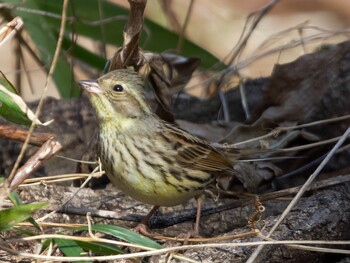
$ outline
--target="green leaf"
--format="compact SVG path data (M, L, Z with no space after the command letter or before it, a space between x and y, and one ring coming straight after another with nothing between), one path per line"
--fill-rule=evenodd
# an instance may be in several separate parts
M87 64L92 67L101 70L103 70L104 66L107 60L91 52L85 48L76 43L73 43L70 39L66 38L64 38L63 43L63 48L67 50L68 48L70 51L70 55L71 55Z
M44 252L51 244L53 241L52 239L44 239L42 243L41 249L40 250L40 254Z
M95 242L91 242L75 241L84 251L89 251L94 254L101 255L110 255L121 254L125 254L125 251L109 244Z
M16 190L10 193L8 197L15 206L22 205L23 203L20 197L16 191ZM29 217L27 221L31 223L37 230L41 231L40 225L33 219L35 218Z
M86 254L85 253L84 250L75 242L77 241L64 239L55 238L54 241L56 243L63 254L68 257L79 257Z
M41 202L43 203L26 204L17 206L12 208L6 209L0 211L0 232L9 229L14 226L20 222L24 221L30 217L33 213L49 204L48 202Z
M9 121L15 123L29 126L31 124L35 117L34 113L31 111L23 100L17 93L13 86L6 78L0 70L0 115ZM34 124L41 125L47 125L52 121L43 123L36 119Z
M18 92L12 84L6 77L3 73L4 72L0 71L0 85L1 85L7 89L9 91L18 95L20 94Z
M10 200L15 206L22 205L23 203L20 197L17 192L18 191L12 191L9 195L8 197Z
M30 119L27 116L10 96L3 90L1 89L5 86L0 85L0 116L11 122L15 123L29 126L31 123ZM16 96L20 98L19 96L15 94Z
M85 49L77 44L71 45L76 39L82 36L98 43L112 45L119 48L123 42L123 30L126 23L129 11L122 7L110 1L82 0L71 0L67 10L67 19L63 47L53 77L61 97L66 98L80 95L81 91L74 81L72 66L67 58L71 57L76 58L99 70L103 69L102 65L107 59ZM13 11L16 15L21 16L24 22L24 28L35 44L40 56L43 65L48 69L55 51L60 26L63 1L61 0L50 1L44 0L7 0L7 3L19 4L21 8L14 8ZM179 37L177 34L145 18L144 30L140 40L140 47L153 52L162 53L167 50L175 50ZM218 62L218 59L204 49L184 38L180 54L187 57L197 57L201 59L203 67L207 68ZM27 10L33 10L33 13Z
M28 230L28 229L21 228L19 227L15 227L14 229L19 232L23 234L24 235L29 236L33 236L37 235L37 234L33 232ZM38 243L40 241L39 239Z
M123 240L131 243L140 245L157 249L161 249L162 247L161 245L149 238L139 234L131 230L124 228L112 225L101 225L97 224L92 226L92 230L106 234ZM88 230L88 228L86 227L81 227L77 229L75 230Z
M47 11L46 4L49 2L55 2L57 5L57 9L54 13L61 17L62 5L63 1L47 1L29 0L24 2L11 0L7 2L20 3L22 11L14 9L15 14L21 16L24 22L24 29L27 30L36 47L40 54L40 57L47 70L51 64L53 56L55 52L59 29L60 19L54 19L58 22L58 26L52 27L48 22L48 17L42 14L38 15L27 11L23 11L23 9L28 9L34 10ZM79 96L81 91L77 84L75 83L71 66L61 52L57 62L53 77L54 80L58 88L60 95L64 98Z

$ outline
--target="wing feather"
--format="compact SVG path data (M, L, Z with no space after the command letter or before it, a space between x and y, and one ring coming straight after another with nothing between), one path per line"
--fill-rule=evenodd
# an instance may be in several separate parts
M173 143L173 148L177 153L175 157L179 163L184 166L191 166L192 168L209 171L208 172L212 171L233 170L233 163L226 157L211 146L205 141L185 131L170 124L166 123L165 124L166 129L163 132L162 136L168 137L166 138Z

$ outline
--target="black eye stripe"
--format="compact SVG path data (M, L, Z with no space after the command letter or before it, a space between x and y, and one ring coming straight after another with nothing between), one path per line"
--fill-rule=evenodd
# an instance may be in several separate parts
M117 92L122 92L124 89L122 85L118 84L117 83L114 87L113 85L113 90Z

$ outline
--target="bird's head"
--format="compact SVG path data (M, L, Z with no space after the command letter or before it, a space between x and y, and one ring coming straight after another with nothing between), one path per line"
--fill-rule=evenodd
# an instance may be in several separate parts
M119 122L133 119L142 118L150 114L151 110L145 100L144 79L134 71L126 69L121 69L119 70L112 71L96 80L78 81L79 85L87 91L91 102L97 113L98 117L101 122L110 121Z

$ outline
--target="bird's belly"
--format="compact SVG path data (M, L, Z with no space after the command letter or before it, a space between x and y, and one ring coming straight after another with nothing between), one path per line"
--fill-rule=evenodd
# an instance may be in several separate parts
M146 177L141 179L139 174L131 173L127 174L120 172L117 177L115 173L113 176L109 176L109 178L115 186L136 200L145 203L161 206L172 206L177 205L183 203L193 197L202 193L202 191L179 191L178 187L172 186L167 184L162 181L155 181L148 179L146 175L140 175Z
M160 163L157 165L150 165L148 159L144 156L135 156L136 154L125 148L125 144L119 141L115 141L111 144L115 147L110 147L111 143L109 140L104 140L103 146L100 150L101 160L106 173L112 184L130 196L138 201L154 205L165 206L173 206L183 203L191 198L199 195L203 193L206 184L190 181L180 174L186 172L178 166L171 171L176 172L176 176L169 172L163 172L167 169ZM155 156L147 156L151 159Z

